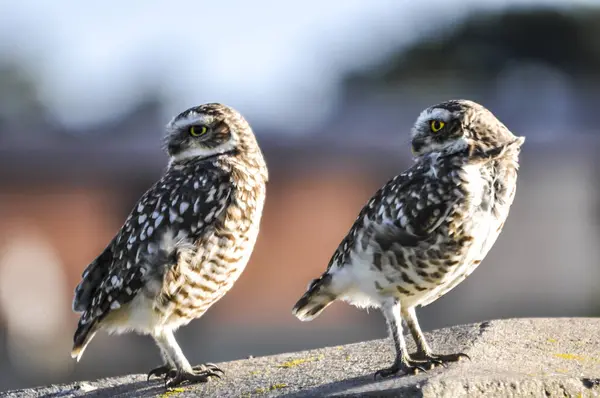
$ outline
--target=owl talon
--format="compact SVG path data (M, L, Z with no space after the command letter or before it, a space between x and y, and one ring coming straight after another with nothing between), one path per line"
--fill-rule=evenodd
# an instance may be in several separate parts
M378 370L374 376L375 380L379 376L386 378L397 374L401 372L407 375L417 375L421 371L427 374L427 370L423 367L423 363L406 358L400 361L396 361L391 367Z
M210 377L214 377L221 378L219 374L213 371L209 370L198 371L192 370L192 372L172 370L167 373L165 377L165 387L168 389L177 386L186 382L190 384L208 382Z
M206 371L219 372L222 374L226 373L225 372L215 364L211 363L204 363L206 364L202 364L194 366L193 369L195 371Z
M453 362L459 362L462 358L471 359L468 355L464 353L448 354L438 354L420 353L416 353L411 356L416 359L433 363L447 367L447 364Z
M167 364L163 364L165 365L160 366L149 371L147 375L147 381L149 381L153 375L160 378L166 376L172 369L173 371L173 367Z
M428 365L429 370L432 370L439 366L441 366L445 368L448 366L442 361L434 359L431 360L427 361L426 360L426 365Z

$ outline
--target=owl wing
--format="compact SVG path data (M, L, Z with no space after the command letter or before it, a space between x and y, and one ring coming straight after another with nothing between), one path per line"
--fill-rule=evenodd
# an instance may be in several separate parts
M121 229L104 251L87 267L82 276L82 280L76 289L73 307L75 311L83 312L80 323L87 323L93 319L100 320L111 311L132 300L148 279L147 272L159 272L168 260L167 256L175 254L176 246L179 242L191 242L208 233L214 228L216 220L222 218L224 211L231 200L232 186L229 173L217 168L204 165L198 167L193 173L174 170L169 170L166 175L144 194L135 206ZM152 261L157 267L145 267L140 265Z
M405 247L417 246L420 242L428 239L449 215L458 199L455 192L450 192L443 188L442 182L429 173L423 173L412 171L412 178L404 178L400 183L393 181L387 184L379 194L371 210L365 213L368 220L366 235L380 246L382 250L387 250L393 244L398 244Z
M414 246L429 238L449 215L458 199L455 192L448 192L443 188L442 181L436 177L436 173L432 166L432 160L417 163L401 174L393 178L380 188L363 208L351 229L334 254L328 266L328 270L333 264L344 265L348 259L350 249L358 244L361 249L366 249L367 245L376 242L383 251L388 250L394 244L406 247Z

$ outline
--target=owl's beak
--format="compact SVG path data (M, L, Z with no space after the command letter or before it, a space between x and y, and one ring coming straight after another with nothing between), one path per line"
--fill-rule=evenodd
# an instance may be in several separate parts
M180 143L176 142L172 142L168 144L168 149L167 149L169 154L175 154L180 152L182 148L182 146Z
M411 147L411 153L415 156L417 156L420 152L422 148L423 148L425 144L424 141L417 138L416 138L412 140Z
M519 136L515 141L520 148L524 143L526 138L523 136Z

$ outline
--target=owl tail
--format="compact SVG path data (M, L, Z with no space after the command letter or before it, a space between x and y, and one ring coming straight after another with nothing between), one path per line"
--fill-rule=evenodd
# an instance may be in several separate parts
M329 305L337 298L330 288L332 278L330 274L326 273L319 278L312 281L307 291L298 301L293 308L292 312L296 317L302 321L309 321L315 318Z
M80 320L76 331L74 335L74 344L71 353L71 357L79 361L85 349L96 333L98 328L97 326L97 322L94 318L87 323L84 323Z

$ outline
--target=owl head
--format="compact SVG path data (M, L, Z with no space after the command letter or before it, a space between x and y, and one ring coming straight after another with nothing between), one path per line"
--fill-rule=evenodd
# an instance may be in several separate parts
M168 123L164 146L171 159L175 162L192 158L208 158L223 155L234 155L241 152L259 149L249 125L240 113L229 107L218 103L208 103L185 110L175 117Z
M418 117L412 129L412 152L417 157L435 152L446 153L455 153L469 148L470 152L476 151L485 152L515 142L518 147L523 143L524 137L517 137L488 110L481 105L469 100L451 100L426 108Z

